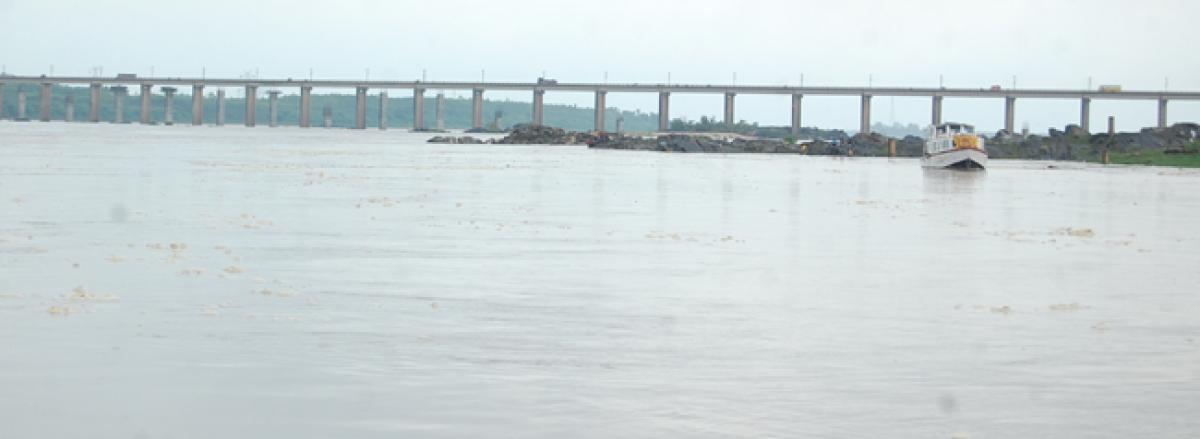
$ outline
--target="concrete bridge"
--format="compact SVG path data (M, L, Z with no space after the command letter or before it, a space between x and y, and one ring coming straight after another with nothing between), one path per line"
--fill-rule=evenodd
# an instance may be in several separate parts
M413 91L414 129L424 129L424 95L426 90L471 90L473 94L473 128L483 128L483 97L486 90L525 91L532 93L532 120L535 125L543 124L545 92L589 92L595 95L595 129L603 132L606 95L610 93L657 93L659 98L659 131L668 131L670 119L670 98L672 94L719 94L724 96L724 123L735 123L735 96L742 94L791 96L791 130L798 135L802 122L802 104L804 96L846 96L860 98L860 131L867 132L871 126L871 103L873 97L926 97L931 99L931 124L942 123L942 106L945 98L979 98L1003 100L1005 106L1004 129L1013 133L1017 99L1071 99L1080 101L1080 125L1087 131L1090 127L1090 107L1092 100L1141 100L1158 101L1158 127L1167 126L1168 103L1173 100L1200 100L1200 92L1073 90L1061 89L997 89L882 87L816 87L615 83L501 82L449 82L259 79L183 78L175 77L143 78L121 75L117 77L23 76L0 76L0 92L6 84L41 84L40 120L48 122L52 87L56 85L87 85L91 87L89 121L98 122L102 89L107 86L113 93L117 108L121 108L129 86L138 86L141 90L141 123L150 124L150 97L154 87L159 86L166 98L165 122L171 123L171 102L178 86L190 86L192 90L192 125L202 125L204 90L208 86L218 88L216 122L224 124L224 87L243 87L247 97L244 124L250 127L256 126L255 107L259 88L296 88L300 91L299 126L309 128L311 117L311 91L315 88L354 89L356 97L355 129L366 129L366 105L369 90L380 90L381 108L386 108L387 90L406 89ZM272 127L276 124L278 90L268 92ZM19 96L19 113L24 114L24 94ZM443 96L439 95L438 108L444 108ZM72 102L68 102L68 115L73 113ZM380 128L386 128L385 121L380 117ZM119 110L115 122L121 122Z

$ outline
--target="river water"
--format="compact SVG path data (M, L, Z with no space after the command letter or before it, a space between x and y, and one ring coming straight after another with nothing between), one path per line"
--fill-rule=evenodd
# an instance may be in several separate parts
M915 160L756 155L686 155L549 146L425 145L425 135L400 132L0 122L0 438L424 438L1035 437L1187 438L1200 434L1200 171L998 161L982 173L923 171Z

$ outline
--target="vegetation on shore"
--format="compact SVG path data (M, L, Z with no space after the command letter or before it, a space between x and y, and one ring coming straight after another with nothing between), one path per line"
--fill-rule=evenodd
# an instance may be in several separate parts
M324 124L323 111L328 106L332 113L332 124L336 127L351 127L354 123L356 102L354 94L321 94L313 93L310 126L318 127ZM594 109L571 105L545 104L545 124L580 131L593 130ZM65 120L66 97L74 98L75 121L87 121L91 93L88 87L55 86L52 91L51 116L52 120ZM0 118L10 120L17 118L18 93L22 88L26 94L26 118L35 119L39 116L41 87L33 84L10 84L3 86L3 105L0 109ZM502 113L501 128L531 122L531 104L527 102L502 100L484 100L484 126L493 123L496 112ZM617 118L623 118L626 131L653 131L657 129L657 118L654 114L610 108L606 112L606 124L610 129L615 128ZM446 97L445 124L448 129L467 129L472 125L472 103L470 97ZM412 126L414 108L412 97L389 97L387 104L389 128L408 128ZM279 97L278 121L281 126L296 126L299 119L299 94L286 94ZM245 103L240 88L226 88L226 124L241 124L245 111ZM190 123L192 111L189 87L181 87L171 104L175 124ZM123 118L126 122L138 120L140 115L140 97L135 95L137 87L130 87L130 94L123 103ZM100 121L113 121L116 109L113 92L106 88L101 94ZM216 87L208 87L204 102L204 124L214 124L216 119ZM428 128L434 128L436 123L436 92L426 91L423 120ZM269 123L269 103L265 89L260 89L260 95L256 102L256 119L260 125ZM164 120L164 95L159 92L151 96L151 118L160 123ZM370 127L377 127L380 98L373 94L367 101L367 120Z
M1020 136L1001 133L987 143L989 155L993 158L1005 158L1035 160L1050 160L1102 162L1105 151L1109 152L1110 164L1130 164L1196 167L1200 156L1200 125L1192 123L1178 123L1171 126L1162 128L1146 128L1136 132L1122 132L1114 134L1089 134L1078 126L1070 125L1061 131L1052 129L1047 136L1030 135Z
M1110 163L1115 164L1160 166L1175 167L1200 168L1200 142L1195 142L1187 147L1180 149L1160 149L1128 152L1110 153Z

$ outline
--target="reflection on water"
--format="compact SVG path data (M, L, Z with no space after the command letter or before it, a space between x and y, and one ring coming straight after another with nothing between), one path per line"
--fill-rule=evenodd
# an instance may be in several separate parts
M924 189L927 193L941 195L966 194L973 193L982 189L987 177L987 170L964 170L922 167Z
M1200 174L1190 171L995 162L986 172L923 171L916 161L785 156L656 154L568 147L425 145L421 134L368 131L0 123L0 437L570 437L1190 437L1199 430L1200 270L1195 271Z

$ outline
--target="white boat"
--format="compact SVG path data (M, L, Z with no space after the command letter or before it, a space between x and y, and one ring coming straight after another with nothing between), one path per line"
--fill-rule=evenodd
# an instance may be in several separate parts
M973 126L966 124L949 122L933 127L930 138L927 140L921 166L936 168L976 169L985 169L988 161L984 138L976 134Z

